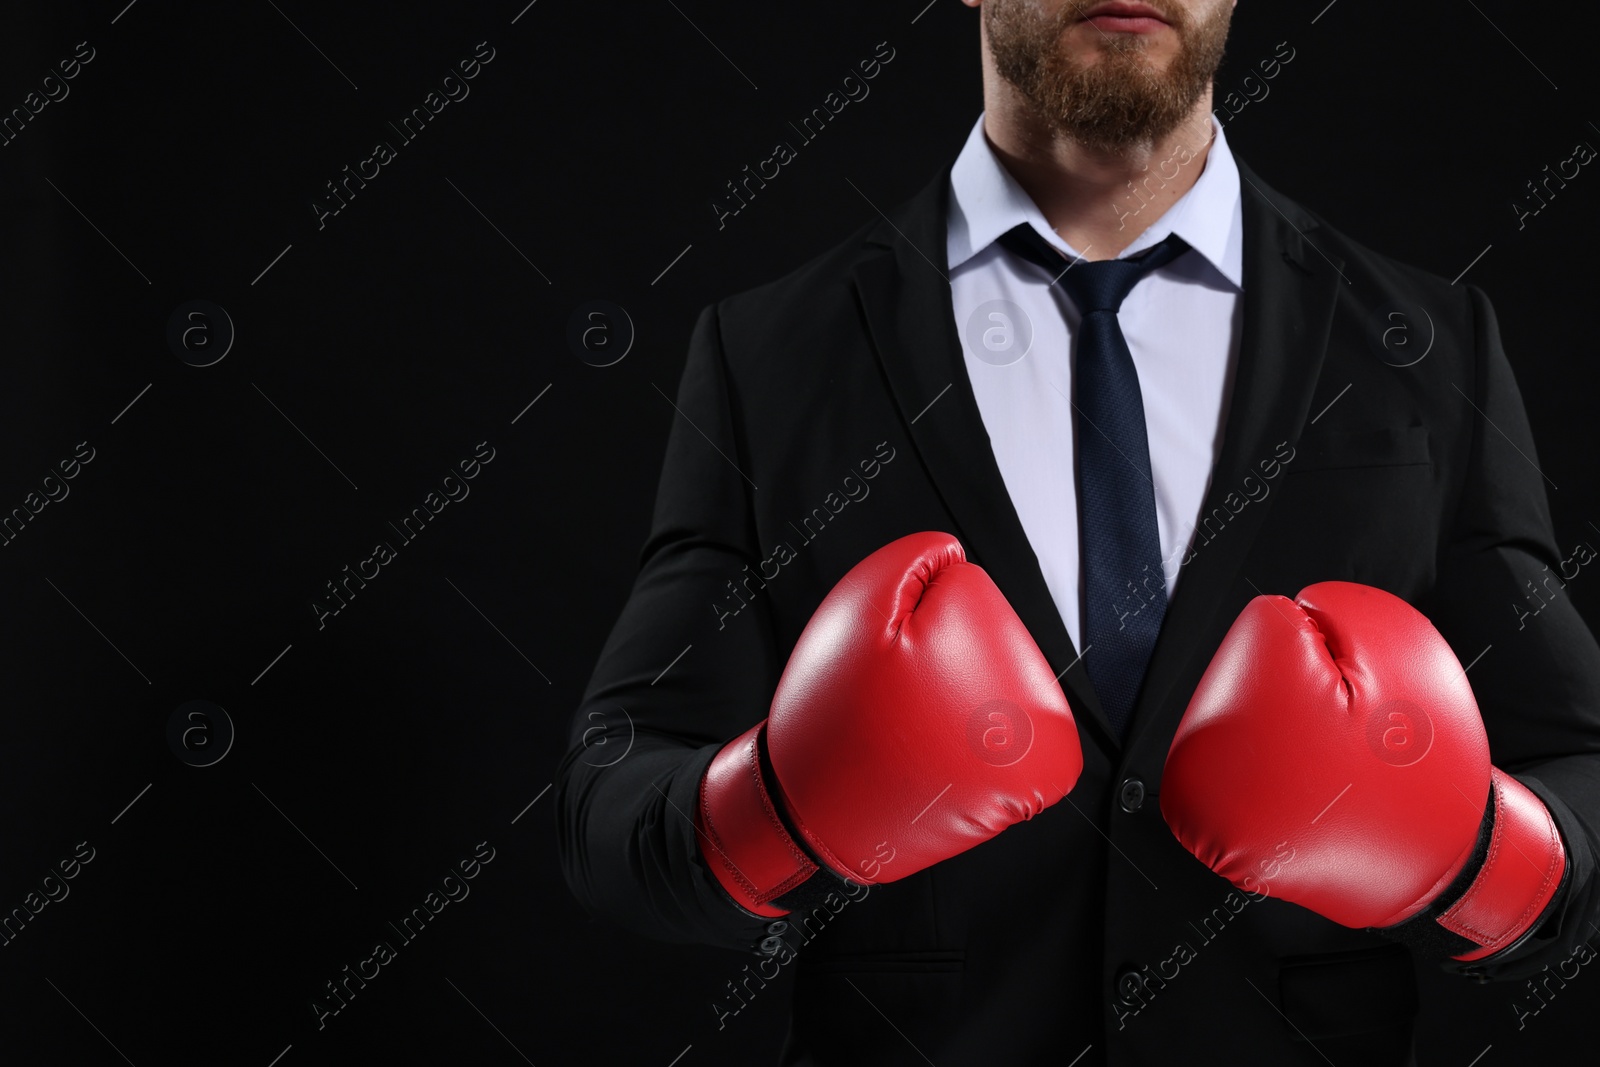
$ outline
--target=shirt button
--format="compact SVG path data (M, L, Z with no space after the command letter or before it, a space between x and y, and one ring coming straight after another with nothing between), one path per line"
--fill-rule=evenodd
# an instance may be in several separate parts
M1145 785L1140 778L1130 777L1122 782L1120 789L1120 805L1124 811L1131 813L1138 812L1142 808L1146 795Z

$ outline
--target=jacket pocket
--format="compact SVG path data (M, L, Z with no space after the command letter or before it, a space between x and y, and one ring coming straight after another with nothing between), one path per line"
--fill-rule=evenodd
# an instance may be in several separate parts
M1424 426L1379 426L1375 427L1312 432L1296 444L1294 458L1284 465L1289 474L1313 470L1428 465L1431 461L1428 429Z
M952 1062L947 1047L963 1021L964 952L957 951L897 951L830 955L808 960L803 953L798 962L789 1037L781 1061L785 1064L870 1064L874 1067L925 1067L927 1060L943 1065Z
M1301 1034L1313 1043L1377 1031L1407 1031L1418 1010L1418 996L1411 957L1405 946L1394 944L1327 955L1283 959L1279 967L1279 990L1282 1012Z
M964 967L964 952L959 950L931 950L925 951L881 952L831 955L809 960L801 958L801 969L813 974L875 973L921 974L947 972L960 972Z

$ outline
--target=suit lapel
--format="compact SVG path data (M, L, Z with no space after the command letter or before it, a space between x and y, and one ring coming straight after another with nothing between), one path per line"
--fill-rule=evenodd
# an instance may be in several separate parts
M948 171L873 227L853 273L872 342L914 446L952 517L970 558L988 570L1056 671L1081 724L1092 726L1108 752L1120 749L1068 634L1004 485L964 364L947 276L946 235ZM1206 494L1202 516L1244 495L1244 477L1258 473L1280 442L1298 441L1323 362L1343 260L1325 258L1313 242L1317 223L1237 160L1241 176L1244 253L1244 307L1242 333L1223 445ZM1183 567L1130 727L1128 747L1165 743L1187 703L1173 689L1197 657L1209 656L1230 618L1217 619L1276 494L1245 507Z
M1006 597L1060 678L1081 728L1095 728L1110 751L1117 745L1048 589L1036 557L1005 488L964 363L947 275L946 225L948 171L879 222L870 235L853 274L873 344L914 447L958 529L951 531L962 540L969 559L985 568Z
M1197 536L1191 561L1183 566L1136 706L1128 740L1129 753L1142 746L1155 746L1148 754L1159 767L1189 695L1175 690L1180 681L1203 668L1233 617L1217 615L1223 604L1235 606L1248 554L1277 493L1243 506L1246 476L1260 478L1262 461L1271 461L1280 442L1296 443L1304 426L1325 355L1337 290L1343 283L1343 259L1326 257L1315 245L1317 223L1299 207L1271 189L1239 160L1241 174L1244 300L1242 334L1221 451L1200 514L1209 517L1220 509L1230 519L1206 541Z

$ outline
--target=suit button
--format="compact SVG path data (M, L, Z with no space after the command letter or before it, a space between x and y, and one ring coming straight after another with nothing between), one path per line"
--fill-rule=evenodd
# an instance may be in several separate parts
M1120 789L1120 805L1124 811L1131 813L1137 812L1142 808L1146 795L1145 785L1140 778L1130 777L1122 782Z
M1134 1001L1141 998L1143 989L1143 979L1138 970L1131 967L1127 967L1120 971L1116 980L1116 988L1121 997L1126 1001Z

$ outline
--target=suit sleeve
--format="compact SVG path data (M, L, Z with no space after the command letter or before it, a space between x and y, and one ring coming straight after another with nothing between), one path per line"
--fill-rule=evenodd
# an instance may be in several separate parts
M719 747L765 717L781 669L765 604L758 594L744 607L733 591L760 563L751 499L755 490L739 447L738 419L721 348L717 311L709 306L698 319L674 404L675 412L659 480L651 529L628 600L611 631L569 729L568 746L558 769L556 798L562 868L571 889L589 913L658 940L753 950L765 933L764 922L731 902L701 858L692 817L701 777Z
M1471 403L1472 444L1456 517L1440 545L1438 577L1427 612L1465 664L1485 722L1493 762L1536 793L1553 814L1568 855L1567 879L1537 932L1521 946L1476 965L1448 962L1447 969L1498 979L1520 978L1565 959L1579 943L1600 932L1600 882L1596 876L1596 857L1600 855L1600 648L1571 600L1566 584L1593 582L1600 591L1600 568L1591 550L1558 552L1542 473L1522 399L1502 346L1493 307L1480 289L1468 286L1476 334L1475 381L1460 383L1461 403Z

